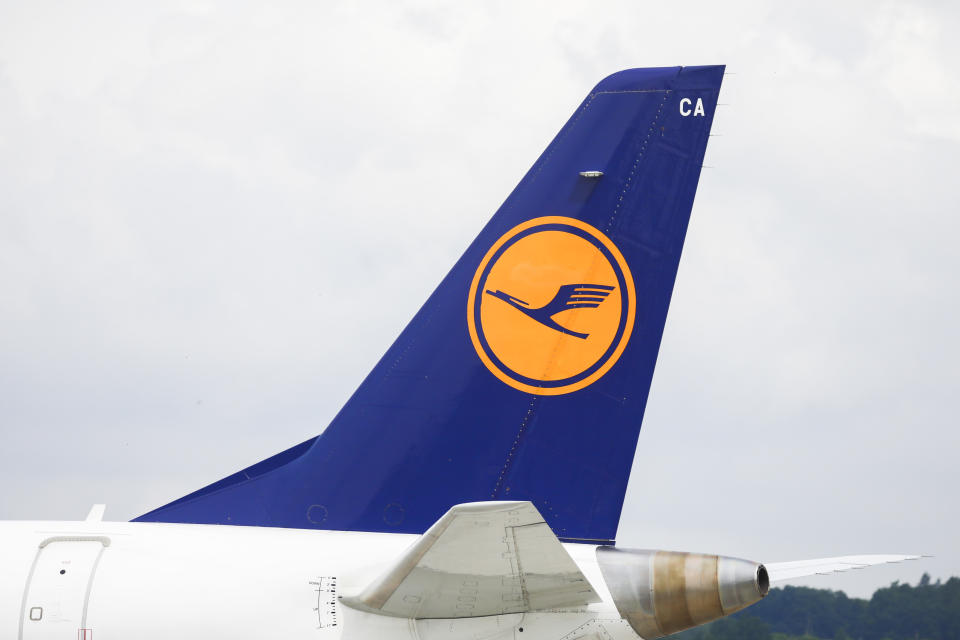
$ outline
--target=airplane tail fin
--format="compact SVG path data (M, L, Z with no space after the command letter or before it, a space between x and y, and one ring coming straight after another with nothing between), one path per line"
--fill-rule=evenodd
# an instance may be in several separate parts
M227 524L387 532L422 533L454 504L494 500L531 500L560 539L606 543L614 539L724 69L720 66L628 69L607 77L595 87L324 432L314 438L142 516L139 521Z

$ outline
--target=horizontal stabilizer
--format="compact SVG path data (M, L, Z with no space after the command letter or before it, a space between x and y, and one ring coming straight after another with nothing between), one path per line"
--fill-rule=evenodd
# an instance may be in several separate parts
M393 566L356 597L343 597L343 603L354 608L378 614L415 619L473 617L525 612L540 609L580 606L601 600L531 502L501 502L464 503L453 507L409 548Z
M804 577L819 575L825 575L855 569L860 569L870 566L889 563L896 563L909 560L917 560L924 556L914 555L856 555L808 560L774 563L764 563L771 582L779 582Z

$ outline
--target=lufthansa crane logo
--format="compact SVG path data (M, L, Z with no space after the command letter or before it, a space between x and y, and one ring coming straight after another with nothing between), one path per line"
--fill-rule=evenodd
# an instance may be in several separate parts
M635 316L635 288L626 261L615 245L601 231L574 218L552 216L533 219L511 229L491 247L477 269L470 290L468 304L468 326L471 339L483 364L501 381L524 392L542 395L560 395L584 388L603 376L620 357L629 339Z

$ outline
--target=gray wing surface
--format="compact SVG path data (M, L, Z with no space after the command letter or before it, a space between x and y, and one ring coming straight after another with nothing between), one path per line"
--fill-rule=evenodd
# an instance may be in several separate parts
M357 596L341 600L346 605L373 613L415 619L471 617L524 612L541 609L580 606L600 600L595 591L531 502L482 502L454 506L410 547L390 568Z

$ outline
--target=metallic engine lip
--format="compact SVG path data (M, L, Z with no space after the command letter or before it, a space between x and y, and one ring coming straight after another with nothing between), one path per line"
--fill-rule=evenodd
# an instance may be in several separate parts
M755 583L758 591L762 597L766 597L769 592L770 586L770 581L768 571L762 562L757 569Z

